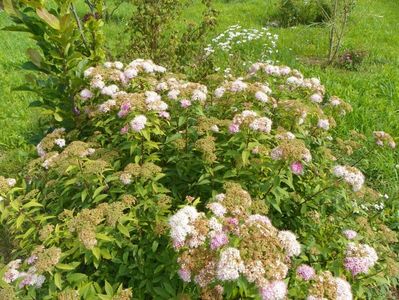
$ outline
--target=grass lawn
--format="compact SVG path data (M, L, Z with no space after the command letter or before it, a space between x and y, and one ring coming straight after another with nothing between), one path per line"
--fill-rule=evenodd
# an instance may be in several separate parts
M359 0L350 21L348 32L344 42L343 49L361 50L367 52L367 57L357 72L332 67L324 68L314 62L326 56L327 51L328 29L320 26L300 26L293 28L275 28L271 30L279 35L279 60L281 64L286 64L299 69L307 76L318 76L326 86L328 92L344 99L353 105L354 112L346 117L339 128L341 136L345 136L352 128L369 135L375 130L383 130L397 136L399 131L399 37L399 2L395 0ZM23 162L28 144L32 141L32 134L37 128L36 113L28 109L29 102L35 99L35 95L17 92L12 92L12 88L23 82L23 73L19 66L26 60L25 51L31 45L26 37L18 33L0 32L0 174L16 172L19 166L15 161ZM243 26L260 28L269 22L268 18L274 11L276 1L254 0L241 1L237 0L224 1L218 0L215 7L220 11L217 33L222 32L230 25L239 24ZM378 190L393 197L398 197L399 187L399 169L395 167L399 162L398 152L376 152L371 159L362 161L360 168L367 171L369 180L379 180ZM117 12L115 17L106 28L110 48L120 47L120 33L124 28L130 8L124 4ZM181 18L192 18L200 15L200 5L194 4ZM4 13L0 11L0 27L9 23Z

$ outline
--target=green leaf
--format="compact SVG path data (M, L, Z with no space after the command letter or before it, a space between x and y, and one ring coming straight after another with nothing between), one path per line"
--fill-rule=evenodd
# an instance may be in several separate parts
M56 30L60 30L60 23L57 17L48 12L45 7L40 7L42 8L37 8L36 11L37 15L51 27Z
M12 0L3 0L3 7L5 12L10 15L17 15L17 12L14 7L12 3Z
M59 273L55 273L54 278L54 282L57 288L59 288L61 291L62 287L62 283L61 274Z
M55 267L61 270L73 270L77 267L69 264L66 264L58 263Z
M127 237L130 237L130 234L127 228L123 225L119 223L118 223L117 227L120 232Z
M57 112L54 112L53 115L55 120L59 122L62 122L63 121L63 117Z
M249 160L250 152L248 150L244 150L242 153L241 157L242 155L242 159L243 163L244 166L248 164Z
M108 249L104 248L101 249L101 254L102 258L103 258L107 260L108 260L112 259L112 255L110 253Z
M21 228L21 226L23 223L25 219L24 215L19 215L16 221L16 227L17 229Z
M152 245L152 251L155 253L159 245L160 244L156 241L154 241Z
M32 48L28 48L27 50L27 54L29 57L32 63L38 67L41 68L43 60L42 56L41 55L37 50Z
M105 186L101 186L97 188L93 194L92 198L96 198L96 196L100 194L106 187Z
M96 260L100 260L101 256L101 251L98 247L94 247L92 250L93 255L98 259Z
M32 207L43 207L43 205L33 200L29 202L24 205L23 206L24 210L25 209Z
M108 283L109 282L105 280L105 290L107 295L109 296L113 296L113 292L114 294L112 286Z
M72 274L68 274L67 277L68 282L72 283L73 282L82 282L87 280L88 276L86 274L80 273L74 273Z
M115 240L113 239L115 238L107 236L106 234L100 233L96 233L96 237L97 239L111 242Z

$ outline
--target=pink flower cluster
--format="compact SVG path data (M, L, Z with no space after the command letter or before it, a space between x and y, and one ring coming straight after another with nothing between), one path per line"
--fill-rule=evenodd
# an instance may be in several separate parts
M288 270L287 263L291 257L299 255L301 251L301 247L293 233L289 231L278 231L265 215L240 213L242 208L232 208L229 196L225 194L219 194L215 197L217 202L212 202L207 205L211 213L210 218L192 206L185 206L169 219L170 233L173 245L180 255L178 261L180 265L179 275L183 281L188 282L193 281L201 287L205 287L212 283L238 280L242 275L250 282L255 283L263 300L284 300L287 293L287 287L283 279L287 276ZM242 247L248 247L245 253L256 251L258 242L252 239L260 238L259 234L273 243L279 245L275 250L277 257L281 256L282 260L272 260L268 266L260 260L253 260L252 255L242 256ZM246 200L250 196L242 190L242 195ZM256 238L250 237L254 229L257 233ZM206 254L203 259L197 257ZM275 267L275 273L269 270ZM202 266L197 269L196 264Z
M6 272L4 273L3 278L4 282L9 284L19 280L19 288L23 288L27 286L32 286L36 288L40 288L43 284L45 280L44 276L36 273L36 268L33 266L29 267L28 272L21 271L19 270L22 264L22 259L17 259L8 263ZM37 257L33 256L28 258L26 262L28 265L32 265L36 261Z
M300 265L297 269L297 275L301 278L306 281L310 280L314 278L316 273L315 272L315 271L311 266L303 264L304 265Z
M361 244L349 243L347 247L346 254L344 261L344 265L347 270L351 272L353 276L362 273L366 273L374 266L378 259L378 256L375 249L366 244Z

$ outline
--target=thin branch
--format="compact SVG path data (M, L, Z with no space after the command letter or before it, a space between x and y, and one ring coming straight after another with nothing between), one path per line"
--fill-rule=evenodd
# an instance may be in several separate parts
M73 14L78 27L80 33L82 38L83 43L86 49L89 50L89 48L88 43L84 34L82 25L79 17L76 10L76 8L71 2L71 6L70 9L72 13Z

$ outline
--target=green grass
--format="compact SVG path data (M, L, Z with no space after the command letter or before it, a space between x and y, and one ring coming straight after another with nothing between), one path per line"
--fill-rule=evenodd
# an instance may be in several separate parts
M35 95L19 92L14 92L13 89L24 83L24 73L21 68L21 64L28 60L25 54L27 48L33 45L24 34L15 33L4 31L0 31L0 130L0 174L7 172L16 173L27 155L26 145L36 128L35 114L28 107L30 101L34 100ZM0 28L12 24L4 12L0 12Z
M339 127L339 134L345 136L352 128L371 136L372 130L383 130L396 135L399 131L399 37L399 22L399 2L395 0L359 0L350 21L349 28L342 49L363 50L368 55L358 71L350 71L332 67L324 68L313 62L325 57L327 53L328 28L320 26L298 26L294 28L272 28L280 37L279 45L280 53L278 58L280 62L297 68L306 75L319 77L325 85L329 94L334 94L350 102L355 111L343 119ZM19 65L27 59L24 53L29 43L24 35L5 32L0 32L0 91L0 172L16 169L11 165L1 160L3 156L14 159L21 155L20 147L26 143L35 127L35 114L28 109L28 104L35 96L10 91L12 87L24 82ZM220 12L217 33L223 31L230 25L239 24L245 27L254 27L259 28L265 25L275 10L275 1L255 0L240 1L236 0L224 1L216 1L216 7ZM369 178L375 182L380 179L378 190L398 198L399 187L397 183L399 169L394 168L399 162L398 152L383 151L373 155L372 159L363 160L361 169L368 169ZM124 4L117 12L114 19L105 27L109 48L121 50L121 35L132 8ZM184 19L198 19L201 13L199 0L183 14L179 21L178 27L184 27ZM0 27L7 23L4 13L0 13Z

